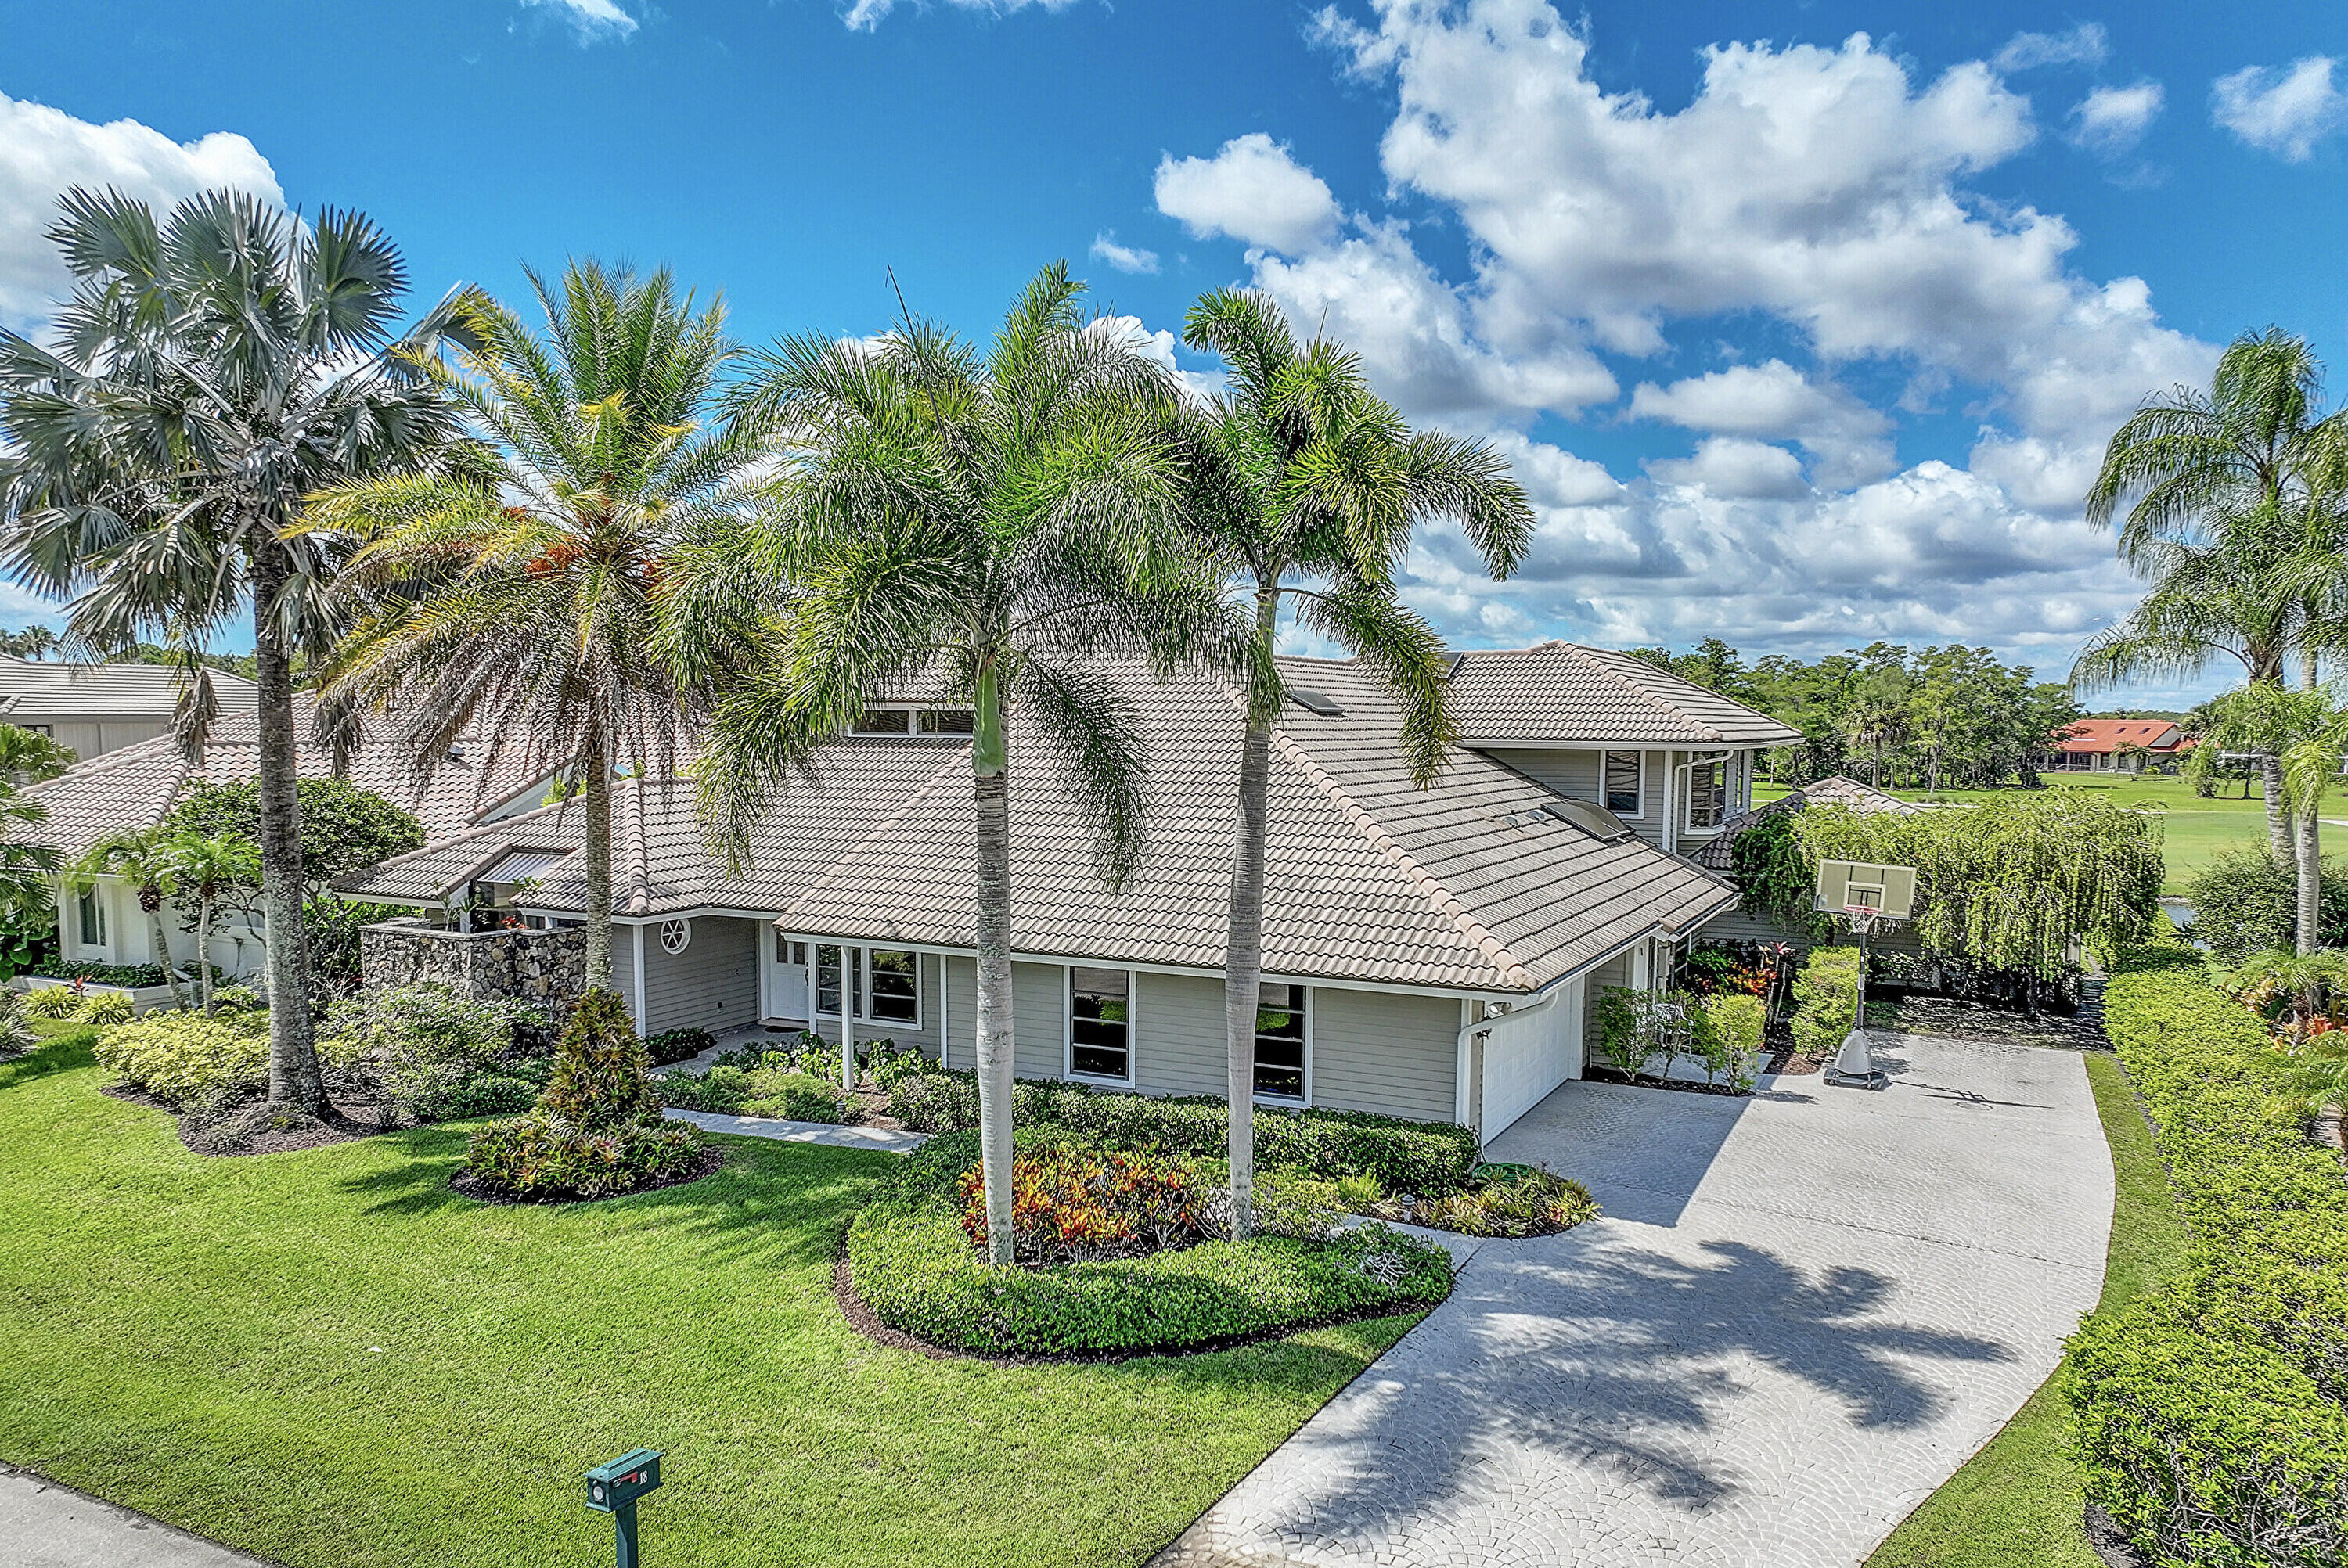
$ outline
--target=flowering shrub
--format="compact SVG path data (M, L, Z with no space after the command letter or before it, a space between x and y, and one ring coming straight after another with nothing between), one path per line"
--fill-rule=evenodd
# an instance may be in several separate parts
M269 1051L267 1013L256 1009L204 1014L189 1011L156 1011L110 1029L98 1042L94 1054L98 1064L113 1071L123 1082L176 1108L263 1090L267 1082Z
M1200 1186L1191 1166L1165 1157L1067 1146L1017 1153L1013 1161L1013 1225L1014 1255L1020 1261L1052 1263L1141 1255L1185 1244L1200 1235ZM982 1165L973 1164L960 1177L963 1225L973 1242L983 1245L987 1225Z

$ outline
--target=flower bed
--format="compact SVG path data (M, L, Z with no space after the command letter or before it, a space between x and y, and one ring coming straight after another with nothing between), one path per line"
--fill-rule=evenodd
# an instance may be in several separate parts
M2147 1108L2196 1241L2178 1278L2115 1313L2091 1319L2075 1337L2063 1379L2090 1499L2106 1508L2147 1560L2166 1565L2334 1564L2348 1557L2348 1194L2337 1162L2307 1140L2305 1112L2281 1086L2289 1059L2269 1045L2265 1022L2209 986L2190 953L2174 949L2135 956L2105 995L2105 1027Z

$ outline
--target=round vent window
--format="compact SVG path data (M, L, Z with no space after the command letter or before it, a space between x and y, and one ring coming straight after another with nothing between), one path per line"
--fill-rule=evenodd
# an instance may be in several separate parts
M664 951L673 955L682 953L687 947L691 939L692 928L690 919L676 918L664 921L660 929L660 942Z

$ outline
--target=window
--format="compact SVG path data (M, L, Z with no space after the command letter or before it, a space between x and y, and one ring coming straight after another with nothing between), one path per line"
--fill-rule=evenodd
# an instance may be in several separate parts
M1604 753L1603 767L1604 804L1609 810L1622 815L1635 816L1643 814L1643 769L1641 754L1634 751L1609 751Z
M85 889L78 895L77 907L79 939L84 946L104 947L107 941L105 905L97 889Z
M1307 1011L1306 987L1294 983L1265 983L1261 987L1255 1040L1254 1091L1259 1097L1303 1101L1306 1088Z
M1686 828L1700 831L1718 827L1727 815L1728 786L1728 764L1725 758L1699 762L1690 768L1686 816Z
M921 712L918 716L918 732L924 734L944 734L967 735L974 733L974 715L971 710L939 710Z
M911 951L890 949L868 949L866 955L869 976L869 1017L872 1021L917 1024L919 1020L917 957Z
M1074 1075L1128 1081L1131 1077L1130 971L1072 967L1069 971L1070 997L1070 1032L1069 1071Z
M865 712L854 725L854 733L860 734L878 734L904 735L910 733L911 714L903 709L871 709Z
M814 949L816 1001L814 1011L820 1015L837 1017L841 1013L843 981L842 948L833 945L817 945ZM861 996L856 998L858 1012L861 1011Z

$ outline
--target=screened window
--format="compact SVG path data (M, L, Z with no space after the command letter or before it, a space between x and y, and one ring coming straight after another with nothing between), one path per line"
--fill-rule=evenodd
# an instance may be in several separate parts
M1070 1071L1075 1074L1128 1081L1131 1076L1130 972L1125 970L1071 967L1070 973Z
M104 902L94 888L80 892L77 901L79 940L86 946L103 947L107 940Z
M866 958L869 970L869 1018L875 1021L916 1024L919 1019L917 958L911 951L890 949L870 949Z
M1265 983L1261 987L1255 1040L1254 1089L1258 1096L1301 1101L1305 1098L1306 988L1294 983Z
M1642 766L1640 753L1634 751L1609 751L1604 753L1603 776L1606 809L1620 815L1635 816L1642 814Z
M908 711L900 709L872 709L865 712L854 725L854 733L861 734L880 734L903 735L910 734L911 715Z
M1699 763L1689 770L1690 786L1687 805L1687 827L1695 831L1718 827L1727 815L1728 788L1728 764L1723 759L1706 763Z

